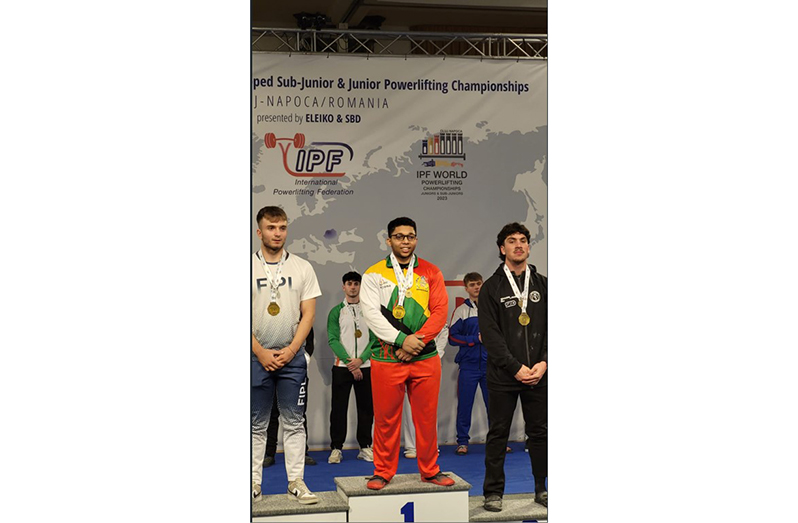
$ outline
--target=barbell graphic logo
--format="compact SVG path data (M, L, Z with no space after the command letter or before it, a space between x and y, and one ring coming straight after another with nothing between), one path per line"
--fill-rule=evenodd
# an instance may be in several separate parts
M305 135L301 133L296 133L293 138L277 138L274 133L267 133L264 138L266 149L273 149L279 145L282 152L283 165L287 173L293 176L302 177L343 177L346 172L333 172L344 160L344 152L349 151L349 161L353 160L353 149L348 144L340 142L311 142L309 145L315 148L305 149ZM294 169L289 166L288 154L292 144L297 151ZM324 168L323 172L316 173L312 172L317 168Z

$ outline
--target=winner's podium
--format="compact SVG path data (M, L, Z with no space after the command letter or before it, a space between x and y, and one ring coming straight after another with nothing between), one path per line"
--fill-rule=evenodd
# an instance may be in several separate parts
M444 487L421 481L419 474L397 474L382 490L371 490L366 487L367 478L363 476L345 477L336 477L335 482L338 492L349 505L349 522L433 522L437 521L458 522L469 522L469 500L468 493L471 485L455 474L446 472L456 482L451 487Z
M470 484L453 473L447 473L456 483L450 487L444 487L420 481L419 474L397 474L387 486L378 491L369 490L366 486L367 476L335 477L334 481L338 491L315 491L320 503L304 506L288 494L266 495L252 506L253 522L418 522L442 521L453 522L491 522L508 521L545 523L548 509L535 503L533 493L504 495L504 509L500 512L490 512L483 510L483 496L468 497Z

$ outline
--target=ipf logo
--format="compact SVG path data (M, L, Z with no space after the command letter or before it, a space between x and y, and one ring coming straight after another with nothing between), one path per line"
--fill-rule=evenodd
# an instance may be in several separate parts
M421 140L421 153L418 158L459 158L465 161L466 157L464 150L464 139L462 130L441 130L440 132ZM425 162L424 165L429 166L444 165L443 163ZM464 164L459 163L460 167Z
M301 133L295 134L293 138L277 138L274 133L266 133L264 140L267 149L273 149L281 142L288 142L279 144L282 154L283 164L286 172L293 176L302 177L343 177L346 172L333 172L344 160L344 155L347 150L349 154L348 162L353 159L353 150L348 144L340 142L311 142L310 146L319 148L305 149L305 136ZM288 153L292 144L296 150L293 169L289 166ZM317 168L319 172L314 172Z

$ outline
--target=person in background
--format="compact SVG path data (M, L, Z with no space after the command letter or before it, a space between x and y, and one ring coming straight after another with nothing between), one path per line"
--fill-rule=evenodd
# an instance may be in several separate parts
M370 331L363 320L359 296L362 277L359 273L352 271L343 275L342 280L345 299L330 310L327 321L328 342L336 357L332 370L332 391L330 421L331 452L327 463L335 464L340 463L344 457L342 451L347 432L347 415L350 393L354 386L357 409L357 438L360 449L357 458L373 463L372 438L373 412L370 359L372 346L377 343L376 338Z
M489 419L486 373L487 354L480 336L478 320L478 295L484 280L478 272L472 272L465 275L463 281L464 287L469 297L453 312L449 334L449 343L460 347L454 361L459 365L458 380L458 400L456 424L457 438L456 455L467 455L472 411L477 385L481 388L482 396ZM507 445L506 452L511 453L512 449Z

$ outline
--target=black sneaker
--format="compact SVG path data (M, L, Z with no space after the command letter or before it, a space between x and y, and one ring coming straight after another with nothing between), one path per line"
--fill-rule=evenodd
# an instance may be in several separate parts
M502 510L502 497L498 495L493 494L493 495L486 496L483 506L485 510L493 512L498 512Z
M308 454L306 454L305 457L305 465L312 466L318 465L317 464L317 463L314 458L313 458Z
M535 502L546 507L547 507L547 491L543 491L535 494Z
M272 466L275 462L275 458L274 456L266 455L264 458L262 466L265 468Z

